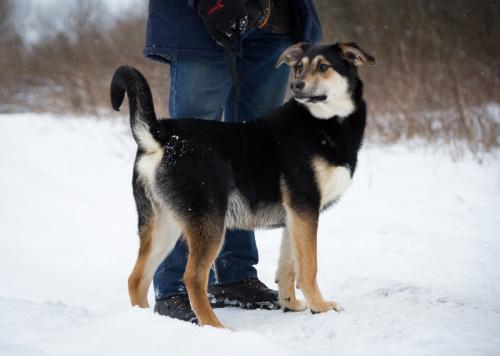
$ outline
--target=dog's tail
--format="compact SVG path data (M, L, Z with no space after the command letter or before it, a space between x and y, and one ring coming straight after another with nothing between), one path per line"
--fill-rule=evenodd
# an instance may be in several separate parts
M147 152L154 152L160 149L163 138L163 133L155 114L152 96L150 88L144 76L136 69L130 66L123 65L116 69L111 82L110 93L112 106L114 110L119 111L126 91L129 100L130 120L130 124L134 138L141 149Z

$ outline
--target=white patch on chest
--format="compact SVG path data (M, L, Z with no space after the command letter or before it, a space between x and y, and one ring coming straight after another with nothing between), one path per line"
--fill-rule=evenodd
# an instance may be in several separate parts
M152 153L147 153L142 155L137 162L136 167L138 171L140 179L142 180L144 184L148 185L150 188L153 184L157 169L160 162L162 158L164 153L164 149L159 149Z
M321 208L323 208L343 195L352 183L351 172L347 167L341 166L333 166L323 159L318 157L313 159L312 164L315 172L316 182L317 182L321 197Z

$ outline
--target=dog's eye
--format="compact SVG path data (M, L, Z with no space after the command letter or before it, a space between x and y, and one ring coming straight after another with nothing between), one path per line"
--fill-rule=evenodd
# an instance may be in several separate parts
M299 73L302 71L303 67L303 66L302 62L299 62L296 66L296 72Z
M326 72L330 66L324 63L320 63L318 67L318 69L322 72Z

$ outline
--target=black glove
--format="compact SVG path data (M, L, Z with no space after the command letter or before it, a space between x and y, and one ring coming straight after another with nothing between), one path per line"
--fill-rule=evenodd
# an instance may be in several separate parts
M271 7L264 7L261 3L269 4L269 0L198 0L197 5L198 11L204 22L208 32L217 43L222 44L228 40L232 41L237 35L242 33L248 28L256 25L260 25L261 19L267 19Z

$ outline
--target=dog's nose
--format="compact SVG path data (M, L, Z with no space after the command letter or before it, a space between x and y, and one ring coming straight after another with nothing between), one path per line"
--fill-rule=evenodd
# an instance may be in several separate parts
M294 91L294 92L302 90L305 86L305 85L304 81L300 80L293 80L290 85L292 91Z

